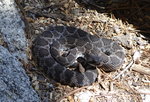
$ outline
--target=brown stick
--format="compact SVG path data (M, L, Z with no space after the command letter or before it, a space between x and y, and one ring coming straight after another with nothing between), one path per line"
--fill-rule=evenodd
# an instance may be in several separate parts
M80 88L78 88L70 92L64 96L60 98L57 102L59 102L63 99L77 92L81 90L89 87L90 86L84 86Z
M132 68L132 70L136 71L142 74L145 74L150 76L150 68L145 67L140 65L136 65L136 63Z

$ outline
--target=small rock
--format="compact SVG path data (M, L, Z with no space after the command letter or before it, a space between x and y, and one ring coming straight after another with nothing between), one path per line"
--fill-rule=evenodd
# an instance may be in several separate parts
M89 102L91 97L92 97L92 93L89 91L84 92L76 93L75 96L76 100L75 98L76 102L78 100L80 100L80 102Z
M133 46L133 42L132 37L128 34L124 35L118 36L113 37L114 40L119 40L117 41L121 42L121 44L127 48L131 49Z
M119 26L115 25L114 28L115 33L119 34L120 32Z

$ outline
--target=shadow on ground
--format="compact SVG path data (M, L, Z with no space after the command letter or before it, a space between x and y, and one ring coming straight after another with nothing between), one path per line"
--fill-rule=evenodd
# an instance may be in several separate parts
M130 22L128 23L133 24L136 29L140 31L139 32L145 36L147 40L150 40L150 12L149 14L150 6L150 1L148 0L76 0L76 1L79 5L83 6L88 9L94 9L98 11L99 12L101 12L110 14L110 13L114 15L116 18L120 19L125 22Z

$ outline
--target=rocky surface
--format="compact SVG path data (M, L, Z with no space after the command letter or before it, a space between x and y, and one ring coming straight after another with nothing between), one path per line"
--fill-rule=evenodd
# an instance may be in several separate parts
M39 102L40 100L37 94L33 89L31 86L29 79L29 78L26 74L22 64L19 60L21 60L25 62L27 62L26 50L27 46L27 41L25 36L24 27L25 27L23 22L20 17L17 8L16 10L16 5L14 1L15 0L1 0L0 3L0 102Z
M24 53L27 47L27 41L25 35L24 28L25 26L19 15L18 10L16 8L16 3L15 5L14 0L2 0L4 1L0 1L0 30L1 36L5 43L5 44L10 52L15 56L19 58L20 59L27 60L26 54Z
M19 62L17 58L12 55L7 49L2 46L0 46L0 102L34 102L32 101L37 102L39 101L39 99L36 93L32 88L30 84L30 83L29 79L24 70L21 63Z

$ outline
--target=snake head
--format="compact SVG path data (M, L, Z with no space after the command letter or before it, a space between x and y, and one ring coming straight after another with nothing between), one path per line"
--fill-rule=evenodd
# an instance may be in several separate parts
M87 54L85 56L87 63L88 63L93 66L97 66L100 65L101 61L101 58L95 55L91 55Z
M102 54L100 55L88 55L84 56L86 57L87 64L88 63L93 66L97 67L101 67L103 64L108 62L109 61L108 56L104 55L106 54Z
M95 69L97 67L95 66L94 66L89 63L88 63L86 59L82 57L78 57L77 60L79 64L78 63L79 67L79 70L82 70L84 69L84 71L91 69ZM81 72L82 71L80 71L80 72Z

